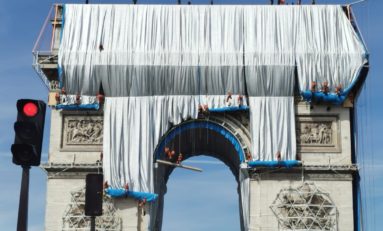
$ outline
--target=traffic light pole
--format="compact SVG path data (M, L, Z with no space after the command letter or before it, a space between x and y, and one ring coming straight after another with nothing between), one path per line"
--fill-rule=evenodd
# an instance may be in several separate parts
M29 174L31 166L40 166L43 135L46 109L46 105L42 100L24 99L19 99L16 104L17 110L17 119L14 124L15 136L15 140L11 147L12 156L12 161L14 164L22 166L22 177L20 193L17 227L17 231L27 231L28 221Z
M95 216L91 216L91 227L90 231L95 231Z
M29 184L29 178L30 166L22 166L23 171L22 172L22 177L20 193L19 208L18 215L17 230L20 231L27 231L28 217L28 204Z

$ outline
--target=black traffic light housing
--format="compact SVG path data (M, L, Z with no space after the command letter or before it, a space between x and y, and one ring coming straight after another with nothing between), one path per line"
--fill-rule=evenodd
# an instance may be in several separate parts
M95 216L101 216L102 214L102 202L103 194L103 175L101 174L87 174L86 179L85 203L85 215L88 216L94 217Z
M36 166L40 165L42 146L44 126L46 109L46 104L42 101L38 100L26 99L19 99L17 102L17 120L14 125L15 135L15 139L14 143L11 147L11 151L13 155L13 163L17 165L26 166Z

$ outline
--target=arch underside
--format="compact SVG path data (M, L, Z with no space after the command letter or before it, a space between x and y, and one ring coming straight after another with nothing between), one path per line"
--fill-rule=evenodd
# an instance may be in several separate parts
M239 184L239 178L240 164L245 160L243 147L247 145L242 142L248 140L248 136L237 139L234 135L233 132L223 126L215 122L209 121L194 120L183 123L169 131L163 138L157 148L154 159L159 159L175 162L179 153L182 153L184 160L195 156L204 155L216 158L224 163L230 169L236 180L238 185L237 189L239 202L239 208L241 220L241 227L243 230L243 222L241 204L241 194ZM167 191L167 182L175 167L167 165L157 164L154 173L155 174L154 181L155 192L160 196L157 201L153 206L152 211L154 216L152 220L151 229L157 231L161 230L163 214L164 200L164 196ZM164 151L165 146L175 151L175 156L170 161L168 158ZM237 129L244 129L243 128L235 128Z

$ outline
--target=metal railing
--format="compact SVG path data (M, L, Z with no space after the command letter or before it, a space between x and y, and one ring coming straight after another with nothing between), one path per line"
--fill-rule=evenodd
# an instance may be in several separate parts
M48 89L52 88L50 83L51 79L43 70L47 64L53 65L57 65L57 61L59 45L61 35L62 17L62 5L56 4L52 5L41 29L37 39L32 50L33 60L32 66L42 81L44 85L46 85Z

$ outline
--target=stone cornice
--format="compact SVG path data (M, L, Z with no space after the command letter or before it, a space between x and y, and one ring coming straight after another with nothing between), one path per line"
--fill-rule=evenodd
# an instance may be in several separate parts
M89 173L102 173L102 162L97 162L92 164L78 163L73 164L53 163L47 163L40 165L40 169L41 168L46 172L49 179L58 178L83 178Z

